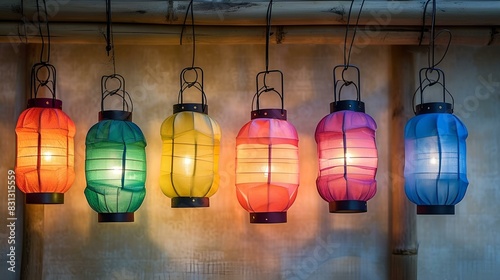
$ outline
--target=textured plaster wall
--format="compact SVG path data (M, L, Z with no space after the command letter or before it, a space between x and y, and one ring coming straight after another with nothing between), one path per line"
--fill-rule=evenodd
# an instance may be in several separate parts
M271 68L281 69L285 76L285 105L290 119L299 132L301 182L297 199L288 212L288 224L250 225L248 214L236 201L234 180L235 137L240 127L249 120L256 73L264 69L264 46L198 46L196 64L205 70L205 88L208 99L210 116L218 121L223 131L220 167L221 184L208 209L171 209L169 199L163 195L158 184L161 143L159 129L163 120L172 113L172 106L177 100L180 71L190 63L191 48L187 46L116 46L117 72L125 77L128 90L134 101L134 122L140 126L148 141L147 152L148 170L146 199L135 215L136 222L124 224L98 224L96 214L88 205L83 194L85 183L84 168L85 134L97 120L100 98L100 76L112 73L112 69L103 45L53 45L51 62L58 70L58 97L63 100L63 108L76 123L76 181L65 197L65 205L45 206L43 279L388 279L390 254L388 161L390 154L388 139L390 69L391 47L364 47L353 53L352 62L361 68L362 99L366 103L367 111L379 124L377 137L379 152L378 193L368 204L368 214L329 214L327 204L318 195L315 184L317 174L316 147L313 136L316 125L322 117L329 113L328 103L333 99L331 70L334 65L341 64L341 48L337 46L271 46ZM456 215L443 217L418 217L419 261L419 279L493 279L500 271L500 239L496 234L500 229L497 202L500 198L498 167L499 113L497 109L500 95L499 48L457 48L451 50L442 66L447 74L448 89L454 94L458 114L469 128L468 155L470 188L463 202L458 205ZM11 45L0 45L0 70L3 78L0 84L1 117L0 130L0 173L3 177L0 204L0 274L2 279L14 279L6 269L8 232L2 224L6 223L6 173L14 164L15 145L14 124L22 106L25 68L32 67L22 63L23 52L16 55ZM408 48L407 55L415 57L415 66L401 65L401 71L414 72L426 64L425 48ZM264 104L277 104L275 99L266 99ZM18 240L23 235L19 227Z

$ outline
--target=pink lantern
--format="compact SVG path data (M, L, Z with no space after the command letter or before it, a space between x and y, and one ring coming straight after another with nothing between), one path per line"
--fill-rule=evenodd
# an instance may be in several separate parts
M236 190L238 200L242 207L250 213L250 223L282 223L287 221L286 212L293 203L296 197L299 184L298 141L298 134L293 125L286 120L286 109L259 109L258 105L256 110L252 111L251 120L242 127L236 138ZM260 96L258 92L257 97L257 104ZM284 96L280 95L282 102ZM274 91L273 88L267 91Z
M366 202L374 196L376 192L377 151L375 138L376 124L372 117L364 113L364 103L360 101L359 88L356 86L358 100L338 100L335 96L335 102L331 103L331 113L322 119L316 128L315 137L317 143L319 164L319 175L317 179L317 189L322 198L329 203L329 209L331 213L337 212L344 213L367 212ZM354 83L350 82L343 85L350 85Z

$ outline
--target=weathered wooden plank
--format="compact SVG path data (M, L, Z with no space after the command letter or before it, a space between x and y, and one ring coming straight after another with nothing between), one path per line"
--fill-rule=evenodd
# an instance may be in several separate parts
M143 45L180 45L181 26L146 24L114 24L114 44ZM285 44L339 44L344 43L345 27L339 26L284 26L273 28L274 43ZM196 37L197 43L204 44L260 44L265 43L265 28L261 27L241 26L197 26L196 31ZM355 45L419 45L420 28L400 27L386 27L380 26L376 28L361 26L356 36ZM51 43L103 44L104 38L105 25L96 23L51 23ZM500 44L499 36L494 29L473 27L448 27L453 34L452 45L496 45ZM25 26L13 22L0 24L0 42L6 43L19 44L23 42L36 43L40 42L37 29L31 25ZM437 39L436 44L446 44L447 40L446 36L442 36ZM189 30L186 30L184 42L191 42L192 38ZM429 34L425 32L422 44L427 44Z
M416 220L416 207L406 197L404 189L404 178L403 174L404 164L404 127L409 118L413 115L412 106L412 97L414 81L416 73L412 71L414 63L407 50L401 47L395 46L391 51L392 66L391 73L392 80L390 82L390 106L391 110L390 135L391 158L389 165L390 171L391 209L390 213L391 237L391 247L392 251L390 269L391 280L417 280L417 258L418 250ZM401 65L405 65L406 71L401 71Z
M350 1L287 1L275 1L273 8L273 25L345 25ZM246 26L265 25L265 18L268 1L194 1L195 21L197 25L221 25ZM113 22L121 23L171 24L176 25L182 24L188 1L126 1L112 1ZM500 25L500 1L439 1L438 6L438 15L435 22L439 25L468 26L491 26ZM360 20L360 25L409 26L418 26L422 25L423 1L366 1ZM72 1L66 0L47 0L49 20L55 22L105 22L105 2L101 0ZM21 16L20 0L7 0L0 3L0 19L4 21L20 20ZM24 14L29 21L33 21L36 10L36 0L25 0L24 5ZM358 11L359 3L355 3L354 11Z

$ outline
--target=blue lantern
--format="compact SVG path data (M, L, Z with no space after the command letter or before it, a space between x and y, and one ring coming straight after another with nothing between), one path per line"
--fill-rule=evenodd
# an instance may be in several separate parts
M441 70L434 68L425 68L420 71L421 78L424 70L426 79L420 83L420 104L416 106L416 116L409 120L405 128L405 166L404 171L406 196L417 205L417 214L455 214L455 205L461 201L465 195L468 184L466 173L466 140L468 133L465 125L453 114L453 105L445 102L445 96L447 92L444 81L444 74ZM423 91L426 87L438 84L443 87L443 102L423 102ZM433 80L426 77L433 71L437 71L438 78ZM426 86L422 86L425 82L429 82ZM442 78L443 82L438 81Z

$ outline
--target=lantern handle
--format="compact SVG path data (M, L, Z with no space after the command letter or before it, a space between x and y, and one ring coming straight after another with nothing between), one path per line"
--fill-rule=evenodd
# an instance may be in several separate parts
M202 110L205 111L207 104L207 99L206 95L204 91L204 73L201 67L187 67L182 70L180 74L180 89L178 97L178 103L183 105L183 97L184 91L190 88L198 89L201 93L201 98ZM190 79L185 75L188 73L194 73L194 79Z
M47 62L41 62L34 64L31 70L31 79L30 90L31 98L37 98L40 90L44 88L49 92L52 97L53 102L52 103L52 107L57 107L55 106L56 94L56 68L51 64Z
M256 104L256 110L260 110L260 96L264 93L268 92L272 92L276 93L279 97L281 101L281 110L283 114L284 108L284 90L283 73L279 70L265 70L267 71L262 71L257 74L256 79L256 85L257 91L254 95L252 102L252 111L254 107L254 104ZM267 74L275 73L279 74L280 80L280 85L281 89L277 90L273 87L268 86L267 81ZM262 86L260 86L261 82L262 79Z
M122 110L124 111L133 112L133 103L131 98L129 94L126 90L125 83L125 79L119 74L113 74L106 76L102 76L101 81L101 91L102 95L101 104L101 111L104 111L104 102L107 97L113 96L117 96L122 98ZM112 81L117 82L119 85L113 88L108 88L108 83Z
M337 101L341 101L341 97L342 89L349 86L354 86L356 91L356 101L361 101L360 92L360 71L358 67L353 65L345 64L343 65L339 65L335 66L333 70L334 88L334 103L337 103ZM346 79L345 74L349 68L354 68L357 74L357 82L349 80ZM341 75L341 79L337 79L337 70L342 67ZM339 88L339 83L341 83L340 87ZM338 99L337 96L337 91L338 93Z
M444 103L446 103L446 95L450 96L452 101L452 105L451 109L453 112L454 106L454 98L452 94L448 90L446 87L445 77L445 73L441 69L433 67L428 67L420 69L419 74L419 86L413 95L412 100L412 107L415 114L417 114L415 104L415 98L418 92L420 92L420 104L424 104L424 97L423 97L425 89L426 89L435 85L440 85L442 88L442 98ZM434 74L436 76L430 76Z

